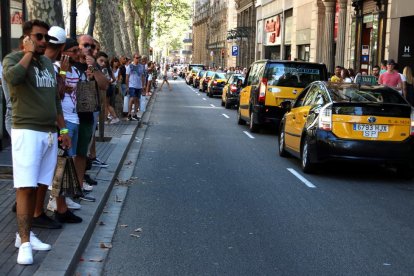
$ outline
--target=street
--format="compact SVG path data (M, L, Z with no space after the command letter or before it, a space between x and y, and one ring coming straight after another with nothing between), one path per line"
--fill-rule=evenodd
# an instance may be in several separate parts
M247 126L238 126L236 109L227 110L220 106L220 98L209 98L180 79L172 82L173 92L165 88L156 97L141 150L132 175L138 179L129 188L104 268L104 275L414 275L414 269L414 211L413 181L400 180L391 170L373 166L340 164L328 164L316 175L304 175L296 158L280 158L277 153L277 134L269 129L252 135ZM130 235L134 228L142 228L138 238Z

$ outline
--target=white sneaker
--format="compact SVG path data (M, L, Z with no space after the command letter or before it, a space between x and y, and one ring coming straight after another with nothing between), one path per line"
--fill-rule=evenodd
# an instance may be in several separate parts
M111 120L110 123L111 124L115 124L119 122L120 122L119 118L115 118Z
M31 231L30 234L30 241L31 249L41 251L47 251L51 249L51 245L44 243L37 238L35 234ZM16 237L15 246L17 248L19 248L25 244L26 243L21 244L21 239L18 233L16 233Z
M83 189L86 191L92 191L93 190L93 186L90 185L85 182L83 182Z
M26 242L20 245L17 259L17 263L23 265L29 265L33 264L33 256L32 247L30 242Z
M48 209L49 211L53 212L58 209L57 208L56 198L54 197L50 197L47 207L47 211Z
M73 201L70 197L66 197L65 199L67 207L70 209L77 210L81 209L81 205Z

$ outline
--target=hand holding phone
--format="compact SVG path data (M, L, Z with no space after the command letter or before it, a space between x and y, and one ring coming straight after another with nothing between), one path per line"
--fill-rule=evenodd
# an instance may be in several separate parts
M31 40L30 36L25 36L25 38L23 40L23 50L25 53L30 52L34 53L35 51L35 45L33 41Z

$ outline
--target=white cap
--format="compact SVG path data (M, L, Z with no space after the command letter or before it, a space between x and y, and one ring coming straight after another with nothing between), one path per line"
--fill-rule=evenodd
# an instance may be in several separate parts
M56 26L53 26L49 29L48 34L51 37L49 43L58 44L64 44L66 41L66 33L64 29L60 27Z

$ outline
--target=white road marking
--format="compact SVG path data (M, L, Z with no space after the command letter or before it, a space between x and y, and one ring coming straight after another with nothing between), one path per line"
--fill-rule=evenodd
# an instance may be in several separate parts
M221 115L225 116L223 117L230 118L228 115L224 114Z
M216 107L216 106L212 104L209 105L214 108Z
M201 98L205 101L208 99L205 98Z
M256 138L249 133L250 132L244 131L243 131L249 138L254 139Z
M316 186L314 185L304 177L297 172L297 171L292 168L287 168L288 172L289 171L300 180L307 186L310 188L316 188Z

